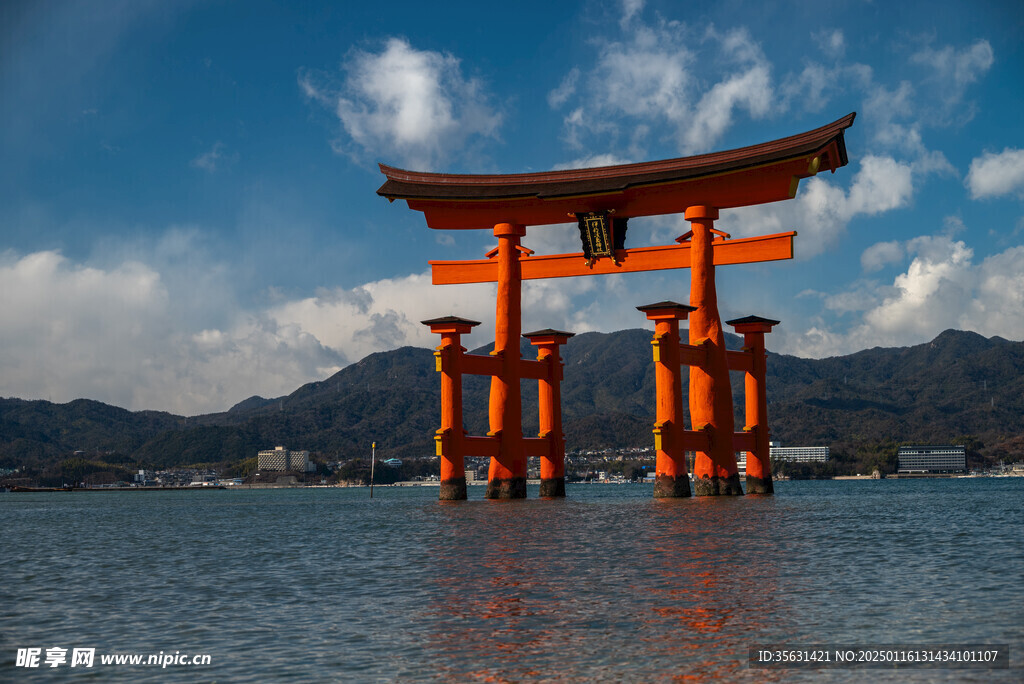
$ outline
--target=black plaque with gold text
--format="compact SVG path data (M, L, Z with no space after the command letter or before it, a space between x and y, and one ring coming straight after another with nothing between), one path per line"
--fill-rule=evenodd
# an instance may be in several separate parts
M617 263L615 251L624 249L624 241L627 219L615 220L606 212L590 212L577 214L577 219L583 250L584 257L589 265L595 259L601 257L609 257Z

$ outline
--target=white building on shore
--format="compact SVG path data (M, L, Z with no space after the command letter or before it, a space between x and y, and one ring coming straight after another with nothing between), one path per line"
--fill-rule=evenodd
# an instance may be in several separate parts
M290 451L283 446L278 446L273 449L258 451L258 462L257 466L259 470L276 471L291 471L306 472L311 470L308 451Z
M826 446L792 447L783 447L780 442L770 442L770 461L774 463L780 461L799 463L826 463L830 458L830 447ZM738 470L741 475L746 473L746 452L736 452Z
M929 445L915 445L898 447L898 474L929 473L947 473L964 472L966 468L966 446L948 445L935 446Z

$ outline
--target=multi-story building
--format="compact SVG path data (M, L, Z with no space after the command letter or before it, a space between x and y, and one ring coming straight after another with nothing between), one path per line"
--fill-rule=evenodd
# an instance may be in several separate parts
M830 447L826 446L802 447L782 447L780 442L770 442L770 462L784 461L802 463L827 462L830 457ZM741 474L745 474L746 468L746 452L736 452L738 470Z
M898 474L927 473L943 473L964 472L966 468L966 450L964 446L950 445L934 446L928 445L898 447Z
M826 446L784 447L778 442L773 442L770 446L770 458L773 462L778 461L784 461L802 463L827 462L830 457L830 447Z
M278 446L273 449L258 452L258 469L273 471L295 471L304 472L310 469L309 451L290 451L282 446Z

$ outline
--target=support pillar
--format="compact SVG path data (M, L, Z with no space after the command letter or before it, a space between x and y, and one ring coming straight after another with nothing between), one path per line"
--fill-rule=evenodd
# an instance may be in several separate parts
M658 498L678 498L691 496L683 442L683 407L682 398L679 324L695 308L670 301L636 307L646 314L648 319L655 321L655 333L652 343L656 378L656 421L654 427L656 458L656 475L653 497Z
M537 360L546 363L548 367L547 376L538 380L539 428L539 436L548 440L548 454L540 456L540 497L565 497L565 444L562 422L560 392L560 385L563 375L559 347L567 342L573 333L548 329L523 334L538 350Z
M489 406L489 436L499 438L499 453L490 462L486 499L513 499L526 497L527 463L522 441L519 343L521 328L521 273L519 261L520 238L525 234L525 227L517 224L501 223L494 226L494 234L498 239L498 277L494 355L502 359L501 375L492 377Z
M692 428L709 434L710 445L707 452L697 450L694 467L695 492L698 496L743 495L733 446L734 416L724 335L718 309L713 258L713 223L718 217L718 208L698 205L686 208L685 219L691 222L692 233L691 250L691 284L690 305L696 308L689 316L689 339L691 345L708 345L707 364L691 367L689 374L689 397Z
M460 342L461 335L469 333L473 327L481 323L451 316L421 322L430 327L432 333L441 334L441 345L435 350L436 370L441 373L441 427L435 433L436 453L440 460L440 500L465 500L467 496L466 481L465 477L462 387L462 355L465 351Z
M755 450L747 452L746 483L746 494L774 494L770 457L770 434L768 427L766 389L766 355L764 335L771 332L772 327L780 322L751 315L726 322L738 332L744 335L744 350L752 355L751 370L745 374L745 431L754 432Z

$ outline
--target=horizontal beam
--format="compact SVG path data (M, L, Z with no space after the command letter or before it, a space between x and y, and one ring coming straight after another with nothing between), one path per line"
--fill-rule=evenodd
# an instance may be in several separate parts
M496 437L470 436L463 436L464 455L468 456L485 457L489 457L493 458L498 456L500 452L500 440Z
M500 438L495 436L463 436L463 443L464 455L480 457L497 457L500 452ZM550 457L551 440L545 436L535 438L522 438L522 444L524 455L528 457Z
M524 359L520 361L520 375L521 379L535 379L539 380L548 378L550 373L550 365L545 361L541 361L529 359Z
M519 261L523 280L638 272L683 268L689 268L691 263L689 242L677 245L645 247L616 251L618 264L607 258L595 259L588 268L582 253L533 256L522 256ZM791 259L793 255L793 239L796 231L772 235L713 241L714 265L723 265ZM457 261L431 261L432 281L434 285L498 282L498 265L495 259Z
M699 430L685 430L682 434L682 444L685 451L698 451L707 452L710 448L709 433ZM754 451L756 447L755 436L755 432L733 432L733 447L735 451Z
M733 436L733 447L735 451L742 451L753 452L756 448L756 438L754 432L735 432Z
M708 452L710 449L710 442L708 433L704 431L694 430L684 430L682 433L682 446L685 451L695 451Z
M682 365L703 367L707 367L708 349L706 345L700 345L680 344L680 361Z
M753 354L749 351L726 350L728 369L732 371L744 371L751 374L753 368Z
M497 356L487 356L476 354L463 354L461 362L461 367L462 373L471 375L500 376L502 373L502 359Z
M461 370L463 374L489 376L501 376L503 372L502 358L498 355L490 356L475 354L463 354ZM547 362L530 359L520 359L520 378L525 379L547 379L551 368Z
M545 437L539 437L535 438L522 438L524 453L528 457L550 457L550 451L551 443L549 439Z

